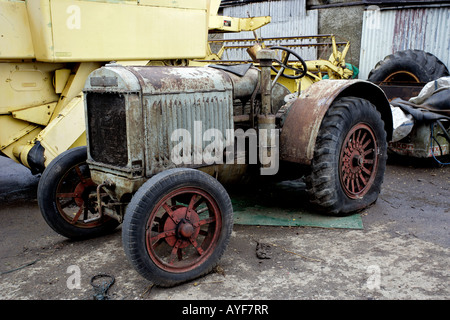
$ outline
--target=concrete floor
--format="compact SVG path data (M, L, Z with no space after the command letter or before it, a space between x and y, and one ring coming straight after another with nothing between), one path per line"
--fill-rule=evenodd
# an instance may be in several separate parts
M28 170L0 156L0 218L0 300L67 300L93 300L94 290L90 283L92 277L101 273L113 274L116 283L107 291L112 300L316 300L432 300L446 300L450 298L449 278L450 274L450 166L440 168L403 163L389 163L380 197L374 205L361 213L364 228L360 230L305 227L244 226L235 225L230 244L216 271L204 277L173 288L154 287L134 270L128 262L122 248L120 227L112 234L100 238L77 242L67 240L48 227L40 214L35 197L38 178L31 175ZM256 241L270 245L270 259L260 259L255 255ZM73 281L74 270L79 270L80 286L73 289ZM304 208L308 208L308 204L299 204Z

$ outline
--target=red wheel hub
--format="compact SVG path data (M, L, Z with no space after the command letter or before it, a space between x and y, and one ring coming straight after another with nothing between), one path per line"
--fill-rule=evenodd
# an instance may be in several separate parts
M83 196L85 196L84 193L87 188L93 189L91 188L96 187L96 184L89 178L77 184L75 188L73 193L74 199L77 205L80 207L84 204L84 200Z
M178 239L182 240L178 247L179 249L185 248L191 244L190 239L196 239L198 235L200 230L199 221L199 217L195 210L190 210L189 220L186 219L188 211L188 207L182 207L173 211L172 217L167 219L164 225L163 232L169 232L175 229L175 234L166 238L165 239L168 244L173 247L176 243Z
M96 185L91 179L89 173L85 169L87 165L83 163L75 166L64 175L57 187L56 194L56 205L59 213L66 221L75 226L81 228L94 228L109 220L109 216L104 218L98 215L95 206L90 199L91 194L95 195Z
M378 161L377 152L378 148L375 136L372 130L367 124L359 123L351 129L344 140L340 154L339 163L339 171L341 184L343 189L347 196L353 199L359 198L366 194L372 185L377 171Z
M222 225L222 218L220 209L212 196L201 189L193 187L184 187L171 192L157 203L150 214L146 228L146 245L149 256L156 265L162 269L175 273L182 273L196 268L212 254L216 248Z

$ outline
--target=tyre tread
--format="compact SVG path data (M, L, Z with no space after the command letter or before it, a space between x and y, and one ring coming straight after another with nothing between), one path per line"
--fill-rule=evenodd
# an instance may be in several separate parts
M364 99L353 97L342 97L335 101L328 111L320 127L310 173L305 179L307 192L310 198L311 203L319 210L328 214L334 215L343 214L355 211L354 205L345 200L336 185L339 179L337 171L336 157L339 152L337 148L346 121L349 121L354 113L359 113L361 117L367 111L376 116L376 122L382 129L380 141L384 141L383 153L386 153L386 133L384 129L384 123L381 118L381 114L376 109L370 102ZM385 161L387 156L383 154L380 158L382 163L379 168L384 176ZM379 194L382 181L382 178L380 183L371 187L376 195Z

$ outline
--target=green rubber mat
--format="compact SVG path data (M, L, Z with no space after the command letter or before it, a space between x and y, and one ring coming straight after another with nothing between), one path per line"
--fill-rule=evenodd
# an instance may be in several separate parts
M303 226L329 228L363 229L363 225L360 213L346 216L329 216L317 213L312 210L308 202L306 192L302 183L290 181L277 184L273 188L269 189L258 190L254 192L247 190L243 192L231 192L230 195L232 202L234 213L234 223L240 225L279 226Z

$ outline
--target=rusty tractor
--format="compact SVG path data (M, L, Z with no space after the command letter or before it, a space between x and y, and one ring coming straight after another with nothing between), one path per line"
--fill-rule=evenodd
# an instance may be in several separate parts
M233 225L233 210L229 196L224 186L250 179L295 179L304 176L311 201L319 210L329 214L346 214L363 209L376 201L383 181L387 155L387 143L392 133L392 121L389 103L383 91L373 83L361 80L323 80L313 83L297 97L285 100L291 92L276 80L286 76L285 71L289 69L294 80L305 76L306 68L288 66L289 48L256 49L254 56L259 68L252 64L177 67L171 66L128 66L112 63L93 71L88 77L84 88L87 146L68 150L53 160L42 175L38 192L39 206L48 224L59 233L70 238L86 238L108 233L122 223L122 241L127 258L142 276L159 286L172 286L201 276L211 271L218 262L228 245ZM275 49L286 53L277 61L276 76L271 75L276 58Z

